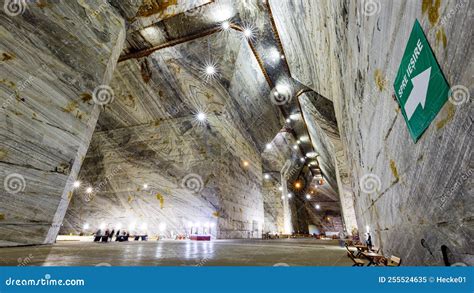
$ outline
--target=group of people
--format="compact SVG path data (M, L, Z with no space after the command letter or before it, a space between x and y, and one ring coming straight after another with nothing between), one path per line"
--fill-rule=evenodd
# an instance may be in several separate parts
M130 236L129 232L128 232L124 230L123 231L119 230L115 231L113 228L112 230L106 229L104 233L102 233L101 229L98 229L94 235L94 242L108 242L112 241L114 236L115 236L115 241L119 241L120 242L124 241L128 241L128 237Z

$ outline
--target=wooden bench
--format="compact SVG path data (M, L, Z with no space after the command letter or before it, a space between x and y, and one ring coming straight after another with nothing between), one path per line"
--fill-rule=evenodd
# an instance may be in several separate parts
M378 247L373 247L369 250L373 251L371 252L380 253L380 250L382 250Z
M365 264L365 262L361 259L356 257L351 249L350 250L347 244L345 245L347 252L347 254L351 259L354 263L353 266L364 266Z
M369 262L367 265L367 266L376 265L384 265L384 263L385 257L382 255L374 252L368 251L366 252L362 252L362 256L363 256L370 261Z
M358 258L356 258L353 254L348 252L349 253L347 253L349 257L353 262L354 263L353 266L364 266L365 264L365 263L362 259Z

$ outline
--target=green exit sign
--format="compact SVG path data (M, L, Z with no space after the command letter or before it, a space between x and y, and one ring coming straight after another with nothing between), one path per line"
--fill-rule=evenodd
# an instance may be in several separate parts
M411 33L395 80L394 85L395 93L403 115L414 142L416 142L422 134L429 126L448 99L449 87L447 82L438 64L420 25L418 21L416 20Z

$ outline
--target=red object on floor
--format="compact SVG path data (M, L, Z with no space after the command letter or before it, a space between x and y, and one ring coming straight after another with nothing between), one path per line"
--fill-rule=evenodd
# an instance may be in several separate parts
M202 241L209 241L211 240L211 236L209 235L191 235L190 238L191 240Z

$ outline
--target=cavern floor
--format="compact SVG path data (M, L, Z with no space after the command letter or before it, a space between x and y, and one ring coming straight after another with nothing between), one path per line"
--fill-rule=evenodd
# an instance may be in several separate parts
M60 242L53 245L6 248L0 248L0 265L17 266L104 266L110 265L115 266L228 266L232 265L245 266L350 266L351 262L345 253L344 248L339 247L337 241L327 240L301 239L282 239L278 240L217 240L209 242L181 241L158 241L118 243Z

